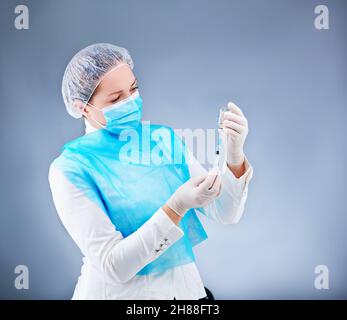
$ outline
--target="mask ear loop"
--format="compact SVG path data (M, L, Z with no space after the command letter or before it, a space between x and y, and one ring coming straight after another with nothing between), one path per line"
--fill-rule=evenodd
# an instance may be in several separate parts
M101 110L90 103L88 101L85 105L84 109L85 109L87 105L91 107L100 112L102 112L102 110ZM104 129L106 129L106 125L105 125L101 123L97 120L92 117L91 117L93 121L94 121Z

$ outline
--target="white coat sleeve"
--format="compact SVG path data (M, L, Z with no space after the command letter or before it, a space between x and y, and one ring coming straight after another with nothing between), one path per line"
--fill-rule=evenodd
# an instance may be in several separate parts
M163 252L184 235L183 230L173 222L167 214L160 208L143 225L130 235L124 238L121 232L114 226L109 218L103 210L98 207L95 203L85 196L83 192L73 185L63 173L55 166L51 164L49 172L49 182L55 206L59 216L63 224L68 232L85 256L93 263L100 268L109 280L124 283L134 277L136 273L149 263L159 257Z
M253 174L253 168L245 155L245 173L237 179L228 167L227 167L222 177L222 189L220 195L212 202L208 205L202 208L198 208L199 212L221 224L237 224L243 214L248 192L248 186ZM207 171L199 162L192 153L190 149L187 147L189 171L191 176L192 177L206 173Z

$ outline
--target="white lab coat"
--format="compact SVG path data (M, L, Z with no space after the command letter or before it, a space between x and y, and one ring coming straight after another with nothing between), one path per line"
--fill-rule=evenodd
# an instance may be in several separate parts
M117 299L162 300L183 299L196 300L206 296L204 285L195 262L175 267L159 274L140 276L136 274L139 270L159 256L168 248L184 235L183 230L172 221L164 211L160 208L135 232L125 238L122 234L101 209L70 182L59 169L52 164L49 171L49 181L55 206L59 216L66 229L81 251L84 256L82 268L73 294L72 299ZM233 224L238 222L243 213L248 191L248 186L253 174L253 169L246 157L245 163L246 169L244 175L237 179L228 168L223 175L222 180L223 187L220 196L205 208L207 217L219 223L226 224ZM189 150L189 154L192 159L189 164L189 169L191 177L207 172ZM87 124L87 133L95 129Z

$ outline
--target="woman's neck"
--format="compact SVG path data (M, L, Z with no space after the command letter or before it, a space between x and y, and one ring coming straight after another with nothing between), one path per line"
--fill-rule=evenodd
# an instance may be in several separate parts
M93 126L86 118L84 118L85 128L85 134L87 134L95 131L98 130L98 129Z

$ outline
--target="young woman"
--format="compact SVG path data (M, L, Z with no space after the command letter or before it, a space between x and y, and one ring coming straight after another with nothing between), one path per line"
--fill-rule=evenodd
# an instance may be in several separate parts
M88 46L75 55L66 68L62 84L62 93L68 113L75 118L85 118L86 134L65 144L61 154L50 164L49 181L56 209L65 227L84 255L82 269L72 299L206 299L206 292L196 264L192 248L208 237L197 216L195 209L219 223L226 224L237 223L243 213L249 182L254 171L243 153L243 146L248 130L248 123L241 110L233 104L229 104L229 110L224 115L223 129L227 136L227 170L223 173L214 170L207 172L171 128L163 125L146 124L142 122L142 99L139 92L137 80L133 72L133 62L127 50L111 44L102 43ZM129 156L129 136L133 143ZM179 161L171 160L178 154Z

